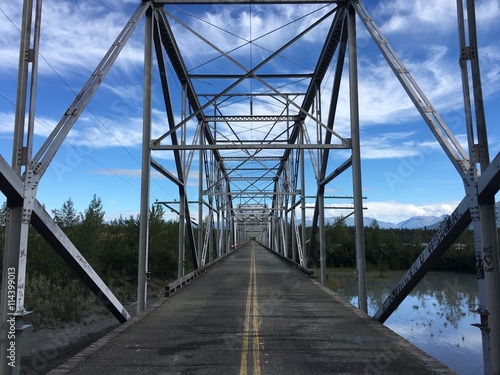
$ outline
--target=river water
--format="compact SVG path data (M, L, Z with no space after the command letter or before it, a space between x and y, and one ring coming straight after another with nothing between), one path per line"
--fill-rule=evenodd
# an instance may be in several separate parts
M389 328L458 373L466 375L483 374L482 344L480 330L470 324L479 323L479 316L469 311L477 309L477 278L472 274L441 272L430 272L425 277L384 324ZM370 272L367 277L368 291L368 313L372 317L385 298L393 289L405 272L389 271L387 272ZM337 271L331 268L328 272L328 283L329 287L357 307L358 305L356 273L348 271Z

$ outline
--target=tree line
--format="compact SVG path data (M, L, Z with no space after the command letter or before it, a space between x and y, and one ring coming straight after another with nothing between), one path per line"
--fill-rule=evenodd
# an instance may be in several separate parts
M95 195L83 213L77 212L71 198L64 202L61 208L52 210L53 218L80 252L122 303L136 301L139 225L139 216L120 217L108 222L104 221L105 213L101 199ZM25 305L36 313L31 316L32 324L38 327L44 327L66 322L79 321L100 305L94 296L36 231L30 227L28 242L28 255ZM147 293L151 296L161 296L165 284L177 278L178 236L178 222L164 220L165 211L161 205L153 205L150 210L149 269L153 278L149 286L156 289ZM0 211L1 250L3 254L4 227L6 208L4 203ZM193 266L188 263L186 269Z
M105 214L101 199L94 195L84 213L77 212L70 197L60 209L51 210L54 219L85 258L122 303L136 300L139 226L139 216L120 217L108 222L104 220ZM59 322L78 321L96 306L95 298L37 232L31 228L29 235L29 242L26 293L26 306L36 312L32 318L38 327L49 326ZM374 220L365 230L367 267L378 271L408 269L437 231L430 229L382 229ZM165 220L163 206L154 204L150 209L149 250L149 270L153 276L149 286L157 285L159 296L165 284L177 278L178 238L178 221ZM341 218L326 226L325 233L328 267L355 268L355 237L354 228L349 226ZM433 269L462 272L475 272L474 238L471 231L466 230L452 247L439 260ZM4 203L0 210L0 238L3 244L6 207ZM314 258L319 259L319 244L317 243ZM187 273L193 267L186 256Z
M384 271L389 270L405 270L409 268L438 230L425 228L417 229L382 229L374 219L367 228L365 226L365 248L366 264L369 269ZM327 254L327 267L355 268L356 264L355 249L355 228L347 226L342 218L339 218L325 227L325 238ZM474 239L472 231L466 230L435 264L432 270L476 273ZM319 259L319 245L316 239L315 258Z

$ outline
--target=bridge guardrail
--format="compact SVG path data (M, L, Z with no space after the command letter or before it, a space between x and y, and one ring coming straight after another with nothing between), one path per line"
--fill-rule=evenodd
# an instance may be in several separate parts
M164 296L169 297L182 288L200 276L208 270L218 264L224 259L235 251L244 244L240 244L233 246L233 249L229 252L200 268L178 279L173 282L168 284L165 288L165 292Z
M276 252L269 248L265 245L257 241L256 242L258 243L273 254L275 255L295 268L306 275L311 278L315 278L314 271L295 262L291 259L286 257L281 254Z

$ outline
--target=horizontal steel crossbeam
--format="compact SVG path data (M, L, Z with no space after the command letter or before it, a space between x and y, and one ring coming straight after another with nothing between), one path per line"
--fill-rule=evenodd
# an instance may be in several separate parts
M288 115L290 116L282 115L281 116L275 115L229 115L227 116L205 116L205 120L209 122L292 122L298 120L298 116L294 115Z
M272 181L276 179L278 177L267 177L255 176L253 177L231 177L230 176L229 181L256 181L254 180L263 181Z
M275 156L250 156L248 157L221 157L221 160L230 162L232 161L236 162L243 161L279 161L283 160L283 157Z
M349 149L350 147L344 144L222 144L200 145L162 145L152 142L151 147L154 150L274 150L315 149Z
M209 5L216 4L308 4L335 3L346 3L350 0L250 0L252 1L246 0L155 0L154 3L157 4L190 4L194 5L205 4Z

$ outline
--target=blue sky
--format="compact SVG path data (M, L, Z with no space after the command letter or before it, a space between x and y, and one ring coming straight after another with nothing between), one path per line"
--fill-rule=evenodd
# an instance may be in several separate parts
M438 215L450 213L464 196L462 181L359 21L358 26L361 143L362 152L363 193L367 198L365 215L382 221L399 222L416 215ZM38 198L49 210L60 207L70 197L79 211L84 211L95 193L102 199L107 219L138 214L139 209L142 107L143 27L141 23L88 107L70 133L40 184ZM132 14L139 1L87 1L83 2L45 0L42 19L35 150L59 120L75 96ZM463 113L455 0L426 1L422 0L368 1L364 4L393 47L455 135L467 150ZM491 154L493 158L499 151L500 130L498 126L500 95L500 0L495 0L476 0L480 58ZM7 161L11 160L22 0L14 0L0 4L0 153ZM249 5L242 6L192 7L188 11L238 36L247 37L249 32ZM255 37L308 13L318 5L294 6L271 6L264 10L254 5L252 12L252 29ZM228 50L238 45L237 39L204 22L184 15L186 22ZM177 200L177 188L153 172L151 200ZM185 33L182 48L185 59L193 66L207 60L200 42L192 39ZM348 137L349 110L347 88L343 84L336 131ZM328 194L346 196L352 195L350 172L345 174L328 186ZM280 37L264 38L259 43L270 48L283 43L293 36L291 27L282 31ZM161 134L162 112L161 95L154 98L154 134ZM288 57L305 66L315 66L305 50L291 49ZM193 165L189 181L191 200L197 200L197 165ZM340 151L332 153L332 165L344 161L348 153ZM156 157L170 170L175 170L170 157L157 153ZM323 108L327 108L328 80L326 80ZM311 35L308 42L313 47L322 48ZM261 57L255 48L251 57L257 61ZM308 194L315 194L312 176ZM326 216L340 215L339 211L330 210ZM316 33L324 32L326 27L319 27ZM337 205L344 202L337 201L326 204ZM193 206L192 214L196 215L197 207Z

